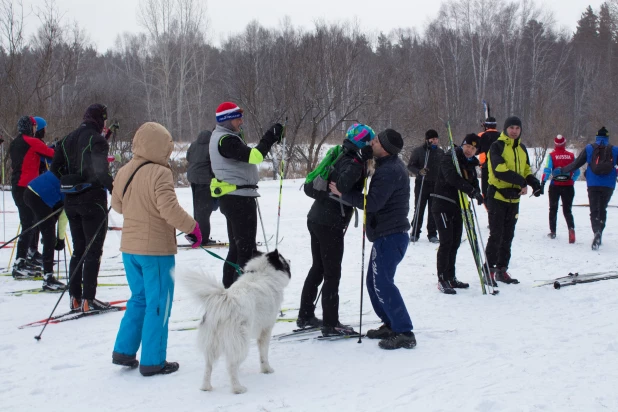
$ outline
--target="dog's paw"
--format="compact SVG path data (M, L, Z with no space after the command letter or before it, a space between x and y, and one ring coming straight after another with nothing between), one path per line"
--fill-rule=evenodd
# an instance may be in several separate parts
M241 394L246 392L247 390L247 388L241 385L239 385L234 387L233 388L233 393L237 394Z
M261 368L261 373L268 374L274 373L274 369L269 366L266 366L262 365Z
M213 389L212 385L210 384L203 384L200 388L200 390L205 391L212 391Z

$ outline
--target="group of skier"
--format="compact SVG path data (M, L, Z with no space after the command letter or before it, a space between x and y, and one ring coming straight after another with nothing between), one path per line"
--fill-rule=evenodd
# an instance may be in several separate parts
M37 270L32 258L33 226L37 220L44 245L42 259L45 289L54 290L66 287L53 276L53 252L64 248L64 226L55 231L55 220L68 221L73 241L69 286L71 310L84 312L109 309L109 304L96 299L97 278L107 226L107 192L112 194L112 208L124 216L121 250L131 294L114 349L114 364L137 366L135 354L141 342L143 346L140 370L145 375L175 372L179 364L165 361L167 326L174 289L172 274L177 250L175 228L187 234L193 248L210 245L210 214L219 207L226 220L229 248L223 267L223 284L228 289L239 276L238 270L255 254L258 219L258 166L284 137L284 127L277 122L268 128L255 148L247 145L243 131L243 109L231 102L224 102L216 109L214 131L202 131L187 153L188 175L193 195L194 217L189 216L178 204L168 163L173 147L172 136L162 125L150 122L141 126L133 138L133 158L113 179L109 171L109 150L106 106L99 104L89 106L79 127L49 148L42 141L45 120L24 116L18 121L18 135L11 144L13 196L19 212L23 234L18 242L13 277L29 277ZM594 250L601 244L607 206L615 185L618 148L609 145L607 129L600 129L595 143L587 146L577 158L565 149L566 141L560 134L554 139L554 150L548 156L541 182L532 174L528 153L521 139L523 122L515 116L507 118L500 133L494 117L486 117L483 134L467 133L458 147L450 137L449 152L440 149L438 132L428 129L423 145L413 150L407 168L398 156L405 145L401 134L389 128L377 133L367 125L356 123L347 130L343 144L333 147L304 183L305 194L315 200L306 216L313 260L302 290L297 326L320 329L324 337L351 336L357 333L351 326L341 324L338 316L340 279L345 235L353 216L362 210L367 239L373 242L366 279L368 294L382 325L366 333L368 338L379 339L383 349L413 348L416 344L412 323L394 279L397 267L402 260L410 241L419 242L424 212L427 208L427 235L430 242L439 244L437 256L438 289L445 294L456 294L456 289L470 287L456 277L456 259L464 227L469 231L470 219L464 211L471 200L487 208L490 233L482 261L487 269L485 280L492 288L499 282L518 283L508 272L512 243L519 214L519 200L531 188L533 196L543 195L546 182L550 180L550 238L556 238L556 214L561 198L571 243L575 242L574 220L571 211L578 169L586 163ZM410 207L410 174L415 175L415 212L411 224L408 218ZM321 293L323 320L315 317L315 309ZM40 174L41 159L50 169ZM477 167L481 169L481 186L477 177Z

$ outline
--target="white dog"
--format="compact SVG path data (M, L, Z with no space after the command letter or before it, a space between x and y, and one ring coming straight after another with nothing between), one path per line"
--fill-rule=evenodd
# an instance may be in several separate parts
M202 305L203 314L198 333L198 343L204 352L206 366L203 383L200 389L206 391L212 391L211 379L212 367L221 354L225 354L233 392L238 394L246 392L246 388L240 384L238 377L239 366L247 358L250 338L256 338L259 349L261 372L267 374L275 371L269 366L268 355L271 332L283 301L283 289L288 285L291 275L289 261L284 258L276 250L267 254L255 257L247 263L241 276L229 289L225 289L220 282L210 276L195 272L189 272L185 278L185 284Z

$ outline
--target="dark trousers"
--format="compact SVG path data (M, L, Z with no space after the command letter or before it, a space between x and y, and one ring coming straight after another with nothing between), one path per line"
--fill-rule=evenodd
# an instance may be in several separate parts
M45 274L49 273L53 273L54 257L54 249L56 242L56 232L55 228L57 220L57 216L52 216L38 226L43 242L43 271ZM30 208L34 214L37 221L41 220L53 212L54 210L47 205L39 196L29 189L24 193L24 201Z
M486 162L481 168L481 189L484 199L487 199L487 194L489 183L488 185L489 172L488 165Z
M569 229L574 229L574 219L572 213L572 206L575 192L574 190L574 186L562 186L550 185L548 193L549 199L549 220L550 232L556 233L557 219L557 215L560 199L562 199L562 205L563 213Z
M411 319L399 290L393 282L397 267L405 255L409 242L409 237L407 233L397 233L378 238L373 242L366 280L367 289L374 311L384 324L388 326L395 332L400 333L412 331L413 327Z
M311 250L313 261L302 290L299 317L304 318L310 318L314 316L314 302L317 296L319 285L324 281L321 298L322 305L324 326L337 326L339 320L338 316L339 300L338 290L341 277L341 266L344 250L344 230L318 224L308 221L307 225L311 238Z
M229 246L229 250L226 260L230 262L235 263L242 268L253 256L256 251L257 215L256 199L252 197L229 195L225 195L220 198L220 205L221 211L226 218ZM235 269L230 265L224 263L223 270L223 284L225 288L229 288L237 279L238 275Z
M605 227L607 214L607 207L612 196L614 189L608 187L594 186L592 187L588 187L588 193L590 209L590 215L591 225L593 233L601 232L602 233Z
M210 185L202 184L193 184L192 182L191 187L193 198L193 213L194 219L198 222L203 238L202 245L206 245L210 237L211 228L210 225L210 219L213 209L213 199L211 196Z
M21 231L22 233L36 223L36 219L34 213L26 203L25 204L24 197L26 191L31 191L28 189L23 187L13 186L12 191L12 195L17 208L21 225ZM33 231L29 231L19 237L17 244L16 260L21 258L26 259L29 247L31 246L32 242Z
M97 280L104 243L107 231L107 199L101 199L97 202L85 203L72 202L68 197L77 195L68 195L65 201L65 211L68 218L73 244L73 252L70 262L70 271L71 275L69 289L70 295L78 299L94 299L96 295ZM84 259L83 263L78 268L78 264L91 240L93 242ZM102 221L106 221L99 231L97 231Z
M489 189L489 195L487 203L490 230L490 234L487 242L486 251L487 262L490 268L494 267L501 268L508 268L511 255L511 245L513 240L519 212L519 203L509 203L494 199Z
M440 245L438 249L436 261L437 261L437 272L439 280L451 280L455 279L455 266L457 253L461 243L463 224L462 218L460 210L448 210L440 212L433 211L434 220L437 222L437 227L439 235Z
M428 237L432 237L437 235L436 224L431 213L432 199L430 195L433 191L435 184L435 182L425 180L422 186L422 194L421 191L421 179L416 178L414 190L415 196L414 204L415 210L415 217L412 221L411 225L412 229L412 235L418 238L420 235L426 206L428 206L427 231ZM417 218L418 222L414 222ZM418 212L416 209L418 206ZM420 205L419 202L419 197L420 199Z

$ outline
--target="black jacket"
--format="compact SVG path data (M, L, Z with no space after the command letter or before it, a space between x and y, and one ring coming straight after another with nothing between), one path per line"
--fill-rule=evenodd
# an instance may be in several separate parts
M425 157L428 150L429 152L429 156L427 162L427 167L429 170L425 177L425 181L435 182L437 179L439 167L443 150L438 147L432 149L430 144L426 141L423 145L418 147L413 150L407 166L409 172L416 176L419 181L423 177L418 173L425 166Z
M410 223L408 219L410 196L410 179L404 163L395 154L376 159L376 169L371 181L366 201L367 224L366 233L369 241L392 234L410 231ZM352 192L342 196L344 200L361 209L363 208L363 193Z
M187 152L186 158L188 162L187 178L190 183L199 184L210 185L211 181L214 176L211 165L210 159L209 148L211 132L207 130L200 132L196 141L191 144Z
M98 132L95 124L88 122L84 122L75 130L62 139L57 145L50 170L59 178L65 175L80 175L84 182L92 184L91 188L82 193L68 195L66 203L86 201L94 198L98 199L105 195L104 188L111 192L113 188L113 179L110 173L107 159L109 148L108 141Z
M458 191L461 191L470 196L475 189L480 192L476 168L480 164L478 159L474 156L470 161L466 158L461 147L456 147L455 151L461 172L463 177L458 174L452 158L452 154L451 150L442 156L438 178L432 196L432 212L436 212L455 211L460 209ZM452 199L450 201L444 199L444 198Z
M348 203L343 203L328 191L323 191L315 190L312 182L304 185L305 194L315 200L307 216L308 220L314 223L331 227L331 228L343 230L349 223L353 213L354 208ZM354 145L346 141L343 145L344 154L339 159L333 166L333 170L329 176L329 181L336 182L337 188L342 194L348 194L353 192L362 194L365 174L364 167L364 162L360 159L358 151Z

